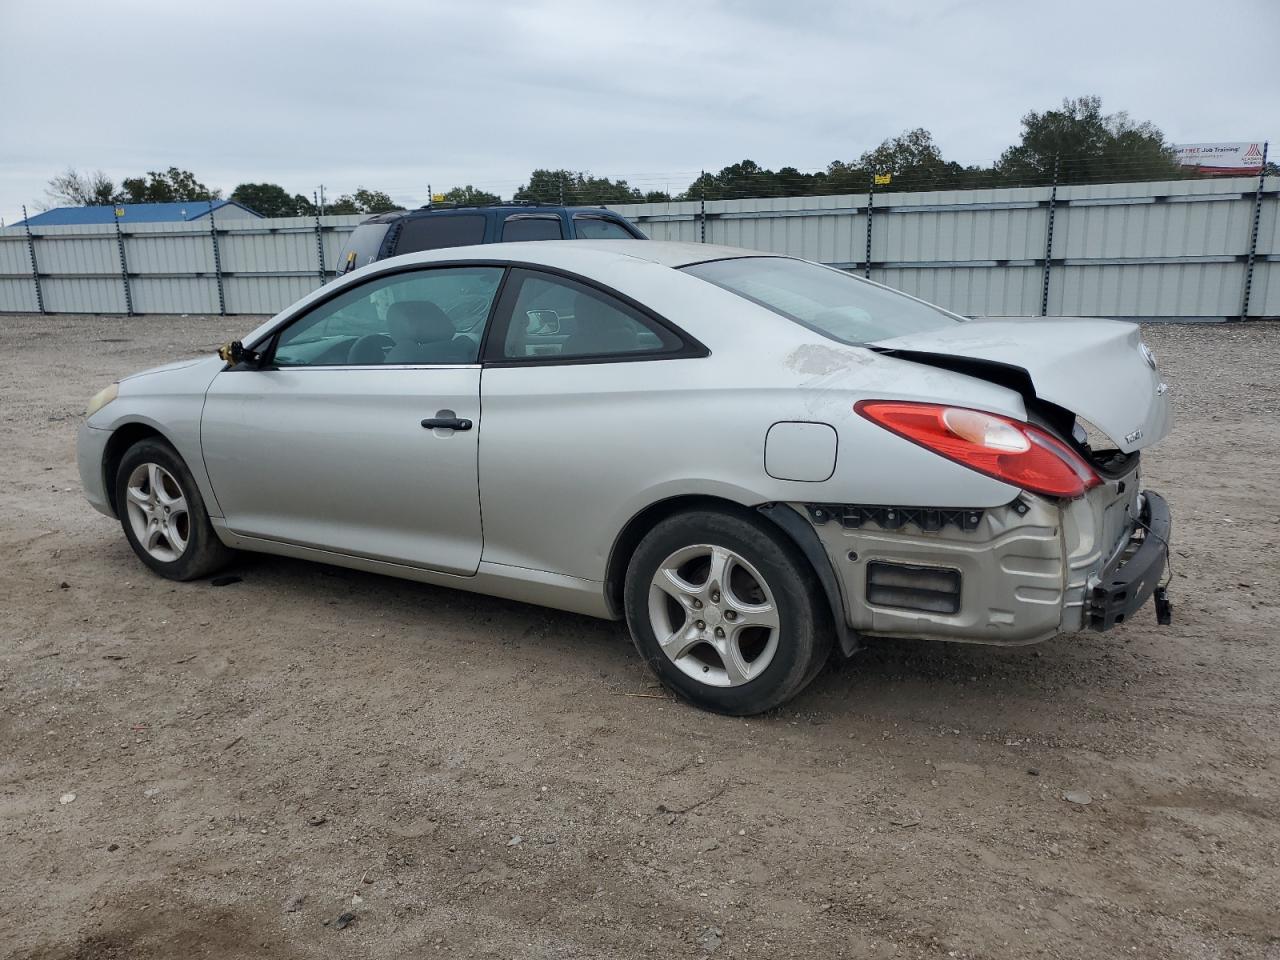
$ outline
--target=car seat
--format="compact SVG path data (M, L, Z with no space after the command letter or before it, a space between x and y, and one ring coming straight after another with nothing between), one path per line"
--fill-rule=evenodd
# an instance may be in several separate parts
M393 303L388 308L386 316L389 334L396 344L386 353L385 362L395 364L428 363L451 363L468 362L471 358L467 353L468 343L455 343L455 328L453 323L441 308L430 301L412 300Z

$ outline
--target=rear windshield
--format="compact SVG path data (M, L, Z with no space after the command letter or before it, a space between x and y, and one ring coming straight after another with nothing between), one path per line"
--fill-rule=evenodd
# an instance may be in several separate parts
M843 272L796 259L761 256L712 261L686 267L682 270L756 303L832 339L848 344L861 344L912 333L943 328L964 319L937 308Z

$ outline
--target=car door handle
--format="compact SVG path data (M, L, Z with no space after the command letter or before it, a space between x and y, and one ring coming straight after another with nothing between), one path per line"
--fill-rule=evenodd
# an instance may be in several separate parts
M434 417L421 420L421 427L428 429L435 429L439 428L463 431L470 430L473 424L470 419L453 417Z

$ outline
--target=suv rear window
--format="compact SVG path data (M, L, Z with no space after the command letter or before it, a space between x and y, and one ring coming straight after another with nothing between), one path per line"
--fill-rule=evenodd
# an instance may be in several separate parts
M545 240L557 240L563 238L562 221L557 217L525 217L516 216L507 219L503 226L502 241L507 242Z
M634 235L629 232L618 222L603 217L585 216L574 216L574 223L575 231L577 239L635 239Z
M438 215L408 218L404 221L395 251L396 255L427 250L484 243L485 219L484 215Z

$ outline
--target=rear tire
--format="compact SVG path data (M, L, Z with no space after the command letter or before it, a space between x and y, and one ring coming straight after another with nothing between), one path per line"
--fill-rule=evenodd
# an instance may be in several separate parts
M628 566L624 595L626 618L636 647L663 684L683 698L705 709L732 715L754 715L778 706L795 696L817 675L829 654L833 637L827 608L810 567L786 536L756 518L724 511L704 510L679 513L658 523L639 543Z
M177 452L164 440L149 438L140 441L127 450L120 462L115 479L115 504L126 538L142 562L159 575L176 581L187 581L207 576L227 564L235 554L216 537L199 490L189 470Z

